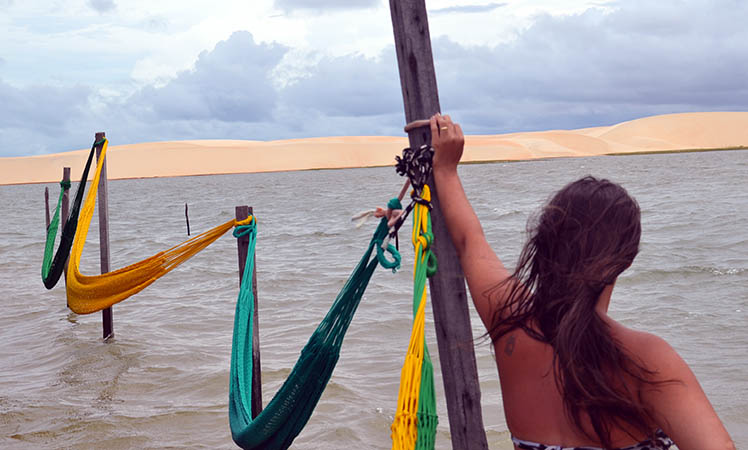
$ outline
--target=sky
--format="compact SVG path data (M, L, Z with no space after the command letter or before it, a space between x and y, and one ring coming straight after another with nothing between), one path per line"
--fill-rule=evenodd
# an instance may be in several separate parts
M251 0L0 0L0 157L54 153L90 147L95 131L105 131L112 145L169 140L208 139L270 140L340 135L403 135L404 115L388 1L382 0ZM487 134L609 125L650 115L697 111L748 111L748 2L741 0L426 0L441 109L461 123L466 134Z

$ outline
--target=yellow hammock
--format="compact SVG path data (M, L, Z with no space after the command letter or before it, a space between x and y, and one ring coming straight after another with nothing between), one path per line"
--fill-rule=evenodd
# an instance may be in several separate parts
M139 292L164 275L205 248L235 226L249 224L252 217L243 221L231 220L146 259L115 271L95 276L82 275L79 269L82 254L95 206L99 181L108 144L105 140L90 189L80 213L79 221L71 251L67 276L67 297L69 309L79 314L87 314L105 309Z
M433 375L433 368L425 341L425 305L427 300L426 279L436 271L436 260L430 248L433 237L428 206L417 202L413 211L413 229L412 238L415 251L414 274L414 319L408 348L402 369L396 414L391 426L392 450L434 449L437 421ZM429 185L424 185L421 197L428 203L431 199Z

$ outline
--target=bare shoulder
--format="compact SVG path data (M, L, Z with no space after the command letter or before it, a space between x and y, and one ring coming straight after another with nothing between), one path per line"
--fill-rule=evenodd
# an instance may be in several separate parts
M684 369L690 373L687 365L674 348L664 339L654 334L626 327L617 322L611 321L611 331L614 337L623 347L633 359L649 370L657 372L662 378L663 374L667 379L671 379Z
M645 383L640 386L639 397L650 407L658 421L658 427L664 430L675 442L681 450L700 449L734 449L734 445L727 432L692 370L675 349L662 338L650 333L629 329L615 322L611 322L611 332L633 359L649 372L648 378L653 384Z

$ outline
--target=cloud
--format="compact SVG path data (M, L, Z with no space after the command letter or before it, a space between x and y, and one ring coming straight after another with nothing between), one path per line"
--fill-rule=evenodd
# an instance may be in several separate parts
M507 6L507 3L489 3L487 4L454 6L430 10L427 12L431 15L434 15L456 13L465 13L469 14L474 13L484 13L492 11L501 7Z
M748 85L743 74L748 73L748 31L739 18L748 17L748 3L724 0L719 8L707 0L650 2L627 0L610 9L591 9L581 14L562 16L540 15L511 41L493 46L464 46L446 37L434 38L433 46L441 108L463 124L465 132L475 134L607 125L648 115L692 111L745 110L748 103ZM20 89L0 80L0 154L6 156L58 151L87 147L94 131L105 130L116 144L178 139L278 139L331 135L401 135L404 118L398 72L393 46L386 47L376 59L357 54L336 57L312 55L310 64L300 66L301 75L286 84L276 83L279 67L289 63L291 48L279 44L257 43L249 32L238 32L200 55L193 67L162 86L147 86L124 98L102 97L95 86L38 86Z
M117 6L113 0L88 0L88 4L91 8L100 13L105 13L110 12L115 10Z
M329 116L346 116L357 117L390 113L399 109L402 105L398 71L393 48L389 48L381 58L369 58L359 55L351 55L335 58L323 58L306 77L287 87L283 92L283 100L286 105L314 111Z
M213 50L200 55L193 69L183 72L163 87L146 87L129 101L134 107L146 109L156 118L164 120L201 120L214 119L226 122L257 122L265 120L272 114L277 98L277 92L273 86L271 72L278 64L288 49L278 44L256 44L249 32L236 32L225 41L219 42Z
M715 8L711 2L643 2L634 0L619 4L617 9L611 12L595 9L576 15L556 17L542 14L513 41L493 47L463 47L446 38L436 40L433 46L443 109L460 110L476 132L501 132L555 128L572 128L609 124L647 115L700 110L744 110L748 100L748 87L743 76L748 69L748 33L736 18L748 15L748 6L729 1L731 8Z
M360 9L376 7L381 3L380 0L274 0L274 7L282 10L286 12L290 12L296 10L313 10L317 11L332 10L343 10Z
M72 147L54 147L55 138L66 143L66 136L77 127L77 118L86 115L89 102L90 88L83 86L62 88L47 86L32 86L20 89L9 85L0 80L0 104L5 105L0 110L0 148L3 156L15 156L46 153L54 149L58 151L68 150Z

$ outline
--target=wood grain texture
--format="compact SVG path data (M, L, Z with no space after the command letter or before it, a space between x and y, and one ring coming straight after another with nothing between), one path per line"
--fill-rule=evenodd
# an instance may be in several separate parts
M437 273L429 279L439 352L439 356L447 403L452 445L455 449L488 449L482 417L479 382L473 344L464 278L457 255L446 227L438 202L438 186L434 185L433 178L428 182L432 189L432 226L434 234L433 250L438 259L439 268ZM440 110L426 9L423 0L389 0L405 111L405 123L427 119ZM430 129L426 127L416 127L408 130L409 146L414 149L430 142Z
M258 301L257 278L257 262L255 258L252 276L252 288L254 300L253 334L252 339L253 350L252 354L253 362L251 406L251 413L253 419L263 410L262 399L261 366L259 332L259 316ZM249 240L248 236L243 236L237 239L237 244L239 271L240 285L243 278L244 269L248 252L248 246ZM253 208L245 205L235 207L235 218L238 220L243 220L253 214Z
M101 274L108 273L110 269L109 223L108 212L108 194L107 169L106 158L103 163L98 189L98 210L99 224L100 246L100 258ZM106 341L114 337L113 326L113 316L112 307L102 310L102 317L103 339ZM105 137L105 133L99 132L95 134L95 142L99 141ZM96 146L97 164L104 144Z

